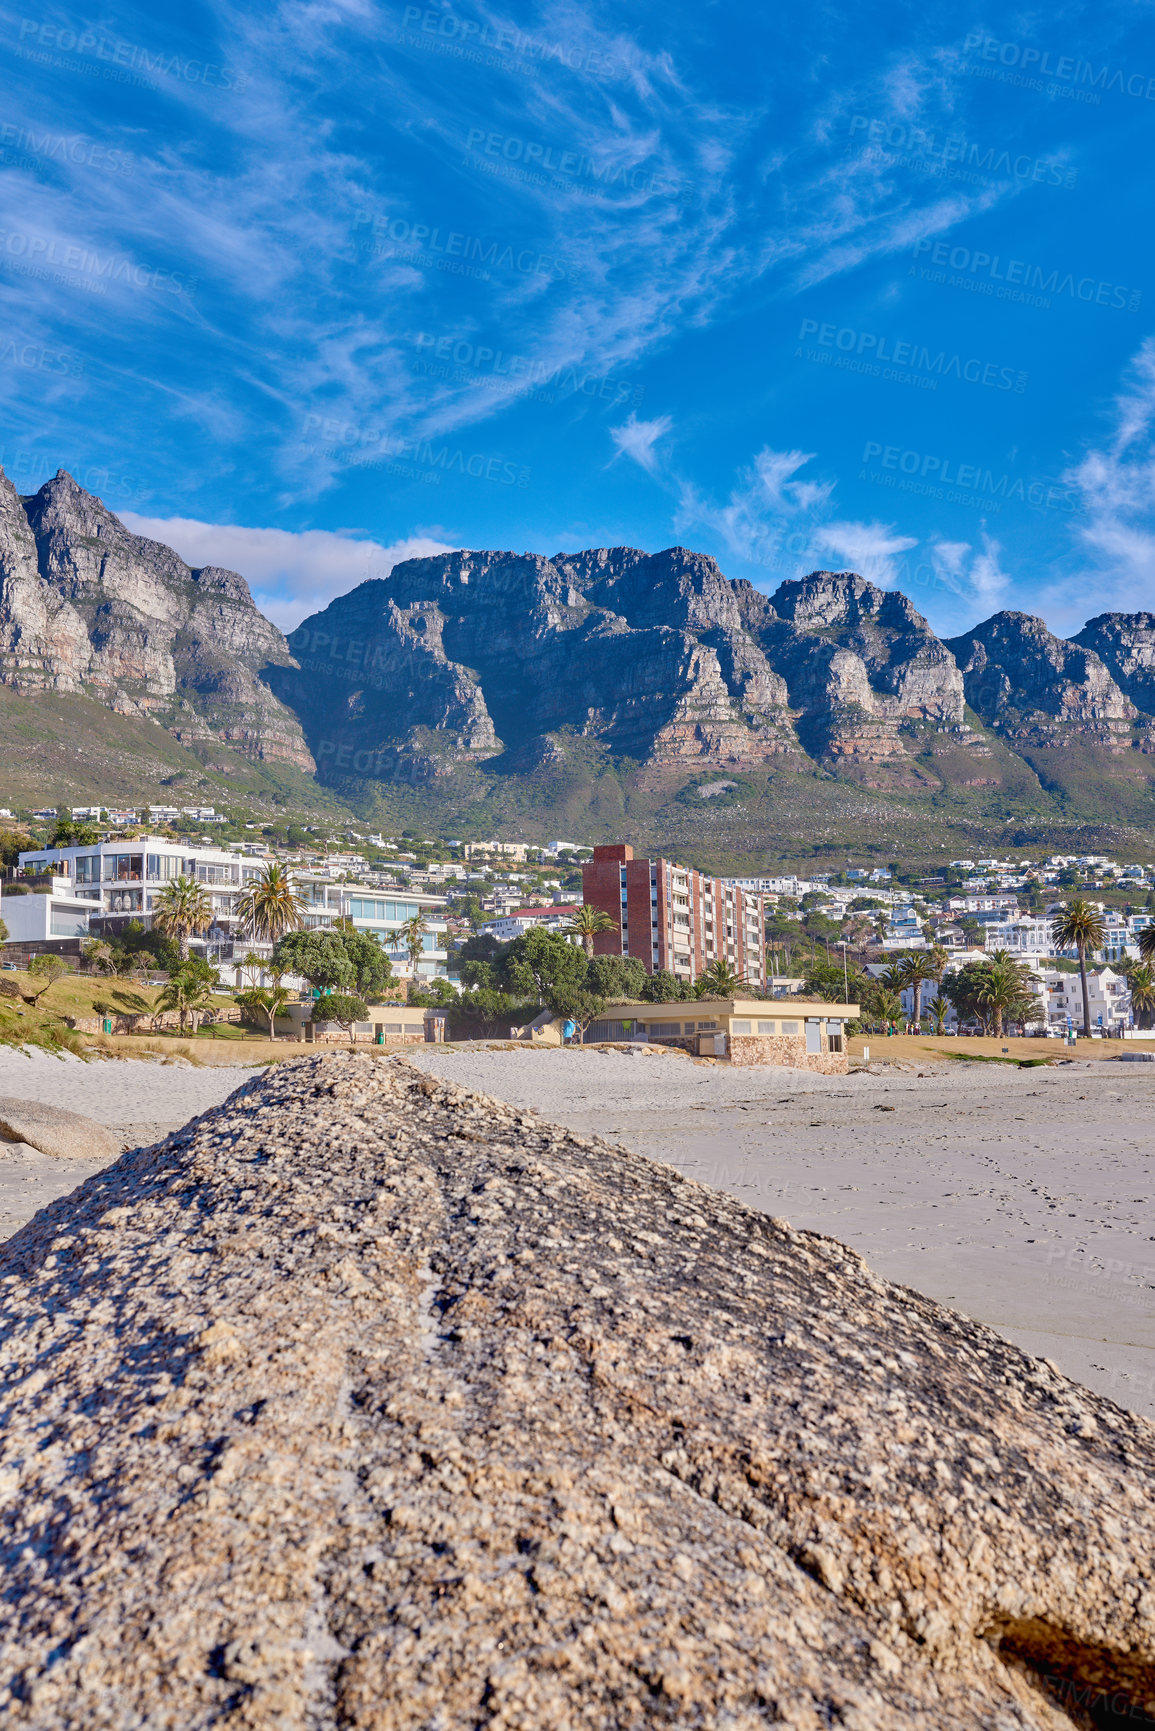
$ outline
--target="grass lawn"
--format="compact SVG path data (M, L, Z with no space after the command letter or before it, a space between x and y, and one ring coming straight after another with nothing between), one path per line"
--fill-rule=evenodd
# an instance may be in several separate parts
M864 1047L868 1047L871 1061L913 1061L920 1064L947 1063L952 1059L1008 1057L1012 1060L1077 1058L1101 1060L1114 1059L1127 1052L1155 1051L1155 1034L1153 1030L1149 1039L1138 1041L1079 1039L1075 1047L1068 1047L1063 1040L1039 1037L994 1039L923 1035L919 1036L897 1035L889 1038L878 1034L852 1036L848 1043L850 1057L861 1059Z

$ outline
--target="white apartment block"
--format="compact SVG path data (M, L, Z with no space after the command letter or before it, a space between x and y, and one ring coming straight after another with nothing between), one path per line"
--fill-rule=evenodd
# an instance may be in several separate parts
M268 946L252 943L239 932L236 908L241 892L261 877L265 865L227 850L146 835L135 840L31 851L19 855L19 866L28 875L52 874L49 895L4 895L2 912L13 942L42 942L51 937L113 936L132 919L150 925L157 897L174 878L188 875L204 886L212 902L213 922L207 937L192 942L216 960L232 960L234 949L268 954ZM306 903L305 926L325 927L344 916L383 945L402 978L412 972L406 949L389 941L390 935L409 919L422 914L427 922L417 974L430 977L446 973L448 943L444 899L412 891L386 897L315 874L298 874L296 883Z

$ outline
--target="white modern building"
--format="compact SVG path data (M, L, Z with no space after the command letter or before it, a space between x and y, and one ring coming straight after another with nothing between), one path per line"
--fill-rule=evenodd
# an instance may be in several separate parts
M1107 1032L1125 1029L1134 1022L1127 979L1107 965L1087 971L1088 999L1092 1029ZM1059 1031L1072 1027L1078 1032L1083 1026L1082 988L1079 973L1044 968L1040 969L1045 995L1047 1024L1049 1029Z
M155 899L168 883L180 876L192 877L206 888L212 902L215 926L229 934L235 922L235 905L239 892L261 875L262 866L239 859L228 851L146 834L131 841L111 841L88 846L74 845L20 853L18 866L24 875L52 874L54 882L64 886L59 894L54 889L49 900L78 905L88 913L87 932L114 937L119 927L134 919L149 924ZM6 904L22 898L5 897Z
M415 971L419 978L445 977L448 970L448 933L445 898L414 891L376 892L363 885L336 882L322 873L304 873L297 876L298 889L306 904L305 929L330 927L340 918L350 918L355 929L373 936L388 953L399 978L411 978L413 973L407 946L392 939L409 920L423 919L427 928L422 934L422 952Z
M1014 919L989 923L985 926L984 939L986 951L1006 950L1017 959L1027 960L1052 954L1051 923L1048 918L1025 915Z
M42 941L49 936L78 938L90 935L112 937L131 919L150 925L156 898L173 879L188 875L204 886L212 902L213 923L206 938L192 942L219 962L233 960L233 948L267 953L267 947L251 943L239 934L236 909L239 894L262 876L265 864L224 849L148 836L126 841L29 851L18 857L25 878L52 879L47 895L3 895L3 915L13 941ZM319 874L298 874L297 885L306 905L305 926L326 927L345 916L383 945L401 978L411 973L407 949L388 940L408 920L420 916L427 922L417 974L427 978L446 974L448 940L444 898L413 892L388 896L372 894L357 884L339 883ZM24 908L35 901L40 909Z
M8 884L0 888L0 913L8 932L8 943L63 948L64 942L88 936L91 903L75 895L69 877L54 876L38 884L34 893L29 886Z

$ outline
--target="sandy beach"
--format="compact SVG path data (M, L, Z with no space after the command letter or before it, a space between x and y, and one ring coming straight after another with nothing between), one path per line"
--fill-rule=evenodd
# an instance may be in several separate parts
M407 1056L427 1070L647 1154L795 1225L833 1235L861 1251L876 1269L995 1327L1018 1344L1130 1409L1155 1417L1155 1223L1151 1178L1155 1065L1092 1061L1039 1070L966 1064L897 1068L826 1078L786 1069L727 1069L670 1053L537 1051L418 1047ZM0 1051L0 1093L45 1100L86 1114L117 1130L127 1147L150 1142L218 1103L254 1071L110 1061L92 1062ZM0 1156L0 1236L7 1236L49 1200L72 1189L96 1166Z

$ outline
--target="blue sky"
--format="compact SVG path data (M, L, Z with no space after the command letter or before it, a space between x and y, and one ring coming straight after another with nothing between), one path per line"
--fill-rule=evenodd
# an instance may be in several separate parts
M282 627L401 557L458 545L552 552L594 545L693 546L765 590L813 568L851 569L906 590L939 631L960 631L1003 606L1035 611L1066 632L1097 611L1149 607L1155 566L1155 243L1149 195L1155 104L1155 26L1150 8L1125 4L965 12L936 5L766 10L711 6L398 4L304 0L284 6L187 5L172 19L151 10L0 10L0 462L25 493L64 465L132 526L171 542L190 562L234 565Z

